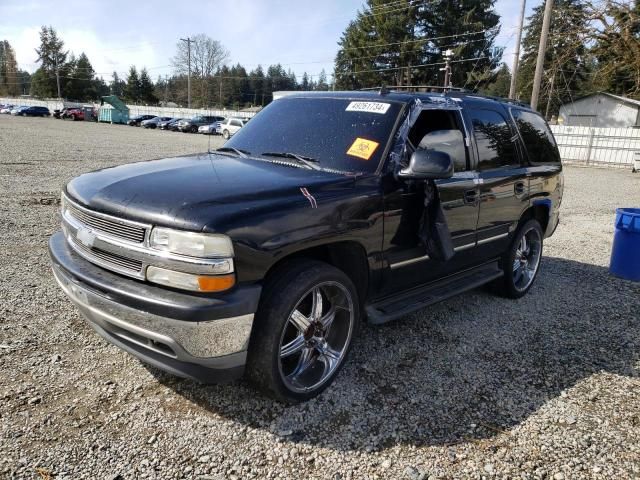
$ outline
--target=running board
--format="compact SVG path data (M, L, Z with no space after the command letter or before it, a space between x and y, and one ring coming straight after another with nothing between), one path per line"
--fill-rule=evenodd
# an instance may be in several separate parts
M495 261L452 275L423 286L388 297L382 299L365 307L369 324L382 324L394 320L441 301L464 292L478 287L502 276L503 272L499 267L497 259Z

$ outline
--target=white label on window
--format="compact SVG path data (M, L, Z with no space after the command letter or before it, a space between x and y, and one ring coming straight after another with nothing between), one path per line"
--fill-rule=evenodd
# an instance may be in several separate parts
M346 111L363 112L381 114L385 115L391 105L389 103L373 102L353 101L347 106Z

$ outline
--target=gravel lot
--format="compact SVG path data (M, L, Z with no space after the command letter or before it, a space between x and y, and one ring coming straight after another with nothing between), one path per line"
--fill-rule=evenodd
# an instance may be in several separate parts
M518 301L503 300L479 289L382 327L363 327L350 360L334 385L318 399L290 408L261 397L244 383L206 387L152 370L99 338L82 320L55 284L49 268L46 240L58 227L57 202L61 185L77 174L104 166L206 150L207 137L50 119L27 119L4 116L0 116L0 423L0 478L132 479L137 478L316 478L320 479L543 478L640 478L640 285L609 277L607 270L613 231L613 211L616 206L640 206L640 176L624 171L567 167L562 222L555 236L547 242L540 276L530 294Z

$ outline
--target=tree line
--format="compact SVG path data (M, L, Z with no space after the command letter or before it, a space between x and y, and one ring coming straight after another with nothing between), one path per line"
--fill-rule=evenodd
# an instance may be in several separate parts
M130 103L150 105L175 103L180 106L187 106L188 53L184 44L178 41L175 55L172 59L173 71L172 75L160 76L153 82L147 69L131 66L124 77L114 71L109 82L97 75L87 55L83 52L77 57L65 47L64 41L52 26L43 26L40 31L40 45L36 50L38 67L32 75L18 69L14 51L7 40L0 42L0 94L14 96L27 94L39 98L58 98L58 83L61 97L69 101L85 102L94 101L105 95L115 95ZM285 90L329 90L329 84L324 70L315 78L305 73L299 82L292 70L286 70L279 64L267 66L266 71L261 65L249 71L240 64L227 66L229 55L227 50L217 41L204 34L199 34L192 38L191 64L192 104L194 108L228 107L239 108L254 105L261 106L270 103L274 91ZM23 84L17 81L24 76Z

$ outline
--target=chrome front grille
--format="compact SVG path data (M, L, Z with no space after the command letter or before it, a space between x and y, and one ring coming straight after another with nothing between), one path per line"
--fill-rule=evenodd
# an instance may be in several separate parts
M94 247L89 247L72 239L71 244L79 253L92 262L112 270L130 274L137 277L143 275L143 262L126 257Z
M160 251L148 246L152 225L140 223L89 210L72 201L63 193L61 205L62 229L69 245L81 256L90 262L108 270L141 280L146 280L146 272L148 265L186 273L201 275L210 275L218 273L230 273L234 271L233 258L199 258Z
M136 243L143 243L147 232L146 228L133 222L126 221L80 208L67 200L65 204L68 214L84 225L96 230L121 239Z

